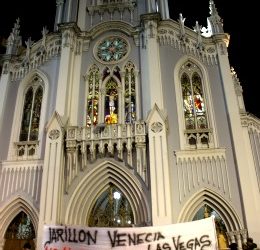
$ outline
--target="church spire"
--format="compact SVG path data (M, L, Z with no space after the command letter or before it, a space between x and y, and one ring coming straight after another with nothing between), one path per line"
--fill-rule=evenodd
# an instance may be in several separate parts
M7 45L6 54L9 55L17 55L19 49L22 44L22 40L20 34L19 36L20 30L20 20L21 19L17 18L11 33L10 34L7 40Z
M210 0L209 4L210 12L211 15L218 15L217 8L216 9L215 4L213 0Z
M210 17L208 17L208 30L212 35L220 33L224 33L223 26L223 21L221 17L219 15L217 9L213 0L211 0L209 1Z

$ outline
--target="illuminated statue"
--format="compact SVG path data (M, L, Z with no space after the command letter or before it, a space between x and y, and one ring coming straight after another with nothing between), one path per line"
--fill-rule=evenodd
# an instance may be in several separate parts
M112 90L107 96L108 96L108 100L109 114L106 114L105 119L105 123L110 124L117 124L118 122L118 118L116 112L115 113L116 107L116 100L117 96L116 95L116 91Z

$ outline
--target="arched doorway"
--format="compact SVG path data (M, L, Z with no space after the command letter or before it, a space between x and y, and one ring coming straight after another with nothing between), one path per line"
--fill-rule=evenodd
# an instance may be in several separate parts
M125 196L117 187L110 183L108 188L99 196L92 208L88 221L88 226L103 227L128 227L135 223L134 222L133 213L130 204Z
M195 215L193 219L193 221L196 220L207 218L211 216L214 216L215 223L219 249L224 249L228 248L228 243L227 234L226 236L227 229L225 224L223 220L219 214L212 208L206 204L205 205L201 207Z
M150 216L150 211L148 205L149 204L146 193L147 193L146 185L137 178L133 170L125 167L121 162L116 164L112 161L105 161L97 165L83 177L79 183L77 188L70 194L65 216L65 223L68 224L82 225L84 222L87 226L94 225L90 218L94 216L99 207L103 208L103 207L106 202L102 203L102 198L108 201L109 191L113 186L124 197L121 201L127 200L127 206L131 208L133 221L131 219L131 224L137 226L146 225L151 221ZM115 201L111 201L115 203Z
M5 234L5 241L4 250L16 250L27 249L34 250L35 248L34 240L35 238L35 231L32 223L30 218L25 212L21 211L11 222L8 227Z

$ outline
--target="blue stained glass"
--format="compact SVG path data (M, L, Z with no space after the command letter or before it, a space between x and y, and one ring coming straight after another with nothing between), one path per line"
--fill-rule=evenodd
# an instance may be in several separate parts
M127 43L123 38L117 37L119 38L112 37L104 39L97 48L97 57L100 59L105 62L115 62L121 60L127 53Z

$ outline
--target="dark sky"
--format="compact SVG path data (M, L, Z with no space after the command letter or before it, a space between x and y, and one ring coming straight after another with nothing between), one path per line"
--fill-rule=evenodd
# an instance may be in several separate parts
M256 6L249 1L247 6L245 1L229 0L214 0L220 16L223 18L225 32L231 34L230 42L228 50L230 63L235 69L239 78L244 91L244 98L247 111L259 117L260 119L260 105L257 100L260 82L258 74L259 69L258 54L258 48L257 39L255 35L258 31L258 26L259 20L257 20L259 14ZM32 36L32 40L36 41L41 38L41 30L45 25L49 31L53 31L54 18L56 7L56 0L47 0L41 1L29 0L23 1L19 0L7 1L2 0L0 4L0 36L8 37L9 34L17 17L19 17L21 22L21 33L23 42ZM201 25L206 26L209 13L209 0L169 0L171 18L177 20L181 12L186 19L185 25L192 28L197 19ZM252 60L256 61L254 64Z

